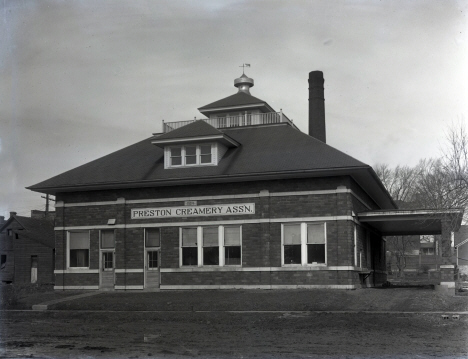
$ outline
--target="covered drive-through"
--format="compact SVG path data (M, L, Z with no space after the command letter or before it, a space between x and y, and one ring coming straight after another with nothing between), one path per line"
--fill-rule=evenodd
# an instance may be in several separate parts
M459 230L463 218L464 210L459 207L454 209L443 209L439 210L429 209L399 210L381 210L361 212L357 216L359 221L368 225L379 232L384 236L423 235L441 235L439 246L441 250L442 265L440 266L441 276L441 285L445 285L449 287L455 287L454 276L456 261L452 252L451 237L451 233Z

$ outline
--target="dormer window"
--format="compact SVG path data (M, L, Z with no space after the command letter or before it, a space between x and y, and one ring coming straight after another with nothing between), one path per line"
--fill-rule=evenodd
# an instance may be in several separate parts
M170 149L171 166L178 166L182 165L182 147L174 147Z
M152 144L164 149L164 168L166 169L186 167L217 166L229 148L239 147L241 145L236 140L207 123L208 120L199 120L164 134L159 135L151 140Z
M170 156L170 167L196 166L205 165L211 165L216 164L214 161L214 148L217 146L214 144L202 144L198 145L174 146L169 147L167 152Z

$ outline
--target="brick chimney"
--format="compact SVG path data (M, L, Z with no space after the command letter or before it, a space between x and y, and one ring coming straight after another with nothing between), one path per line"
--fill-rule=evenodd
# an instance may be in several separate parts
M11 210L10 214L10 218L12 218L12 217L17 215L17 212L12 212Z
M324 80L322 71L313 71L309 73L309 135L325 143L326 143L325 109L324 96Z

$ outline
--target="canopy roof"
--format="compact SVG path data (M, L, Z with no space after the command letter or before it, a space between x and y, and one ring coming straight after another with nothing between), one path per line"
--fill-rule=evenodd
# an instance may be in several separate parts
M463 216L464 210L460 208L453 209L426 209L404 210L388 210L368 211L357 214L360 222L366 223L380 232L385 236L438 234L442 234L442 223L445 221L450 223L450 230L457 231L460 227Z

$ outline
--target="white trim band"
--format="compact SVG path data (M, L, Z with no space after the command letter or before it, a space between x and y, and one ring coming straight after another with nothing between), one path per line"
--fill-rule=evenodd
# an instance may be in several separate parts
M114 289L117 290L140 290L144 289L144 286L142 285L115 285Z
M279 289L339 289L352 290L357 288L356 285L302 285L297 285L161 285L160 288L162 290L192 290L215 289Z
M99 273L99 269L66 269L64 270L54 270L54 274L65 274L63 273L72 274L97 274Z
M443 269L453 269L456 267L453 265L440 265L440 268Z
M312 217L286 218L256 219L236 220L201 221L187 222L142 223L138 224L127 224L113 225L112 228L117 228L121 229L126 228L139 228L162 227L172 227L195 226L200 226L219 225L221 222L223 225L238 224L248 224L271 223L307 222L341 221L355 221L354 217L345 215L343 216L334 216ZM109 225L95 225L93 226L77 226L55 227L55 231L64 230L80 230L103 229L108 229Z
M115 269L115 273L143 273L144 271L145 270L141 268L139 269Z
M130 200L123 202L121 200L113 201L89 202L67 203L59 202L55 204L55 208L62 207L70 207L93 206L124 204L160 203L174 202L215 200L226 199L260 198L263 197L302 196L311 195L324 195L345 193L349 193L352 195L365 206L369 209L371 209L368 204L364 201L355 193L351 189L343 188L332 190L293 191L291 192L274 192L267 195L263 194L249 194L227 195L203 196L180 197L152 199Z
M222 267L192 267L170 268L160 268L160 273L170 273L193 272L279 272L286 271L284 272L295 271L357 271L360 269L358 267L348 266L335 266L313 265L309 265L305 266L296 266L274 267L232 267L228 266Z
M99 286L91 285L89 286L54 286L54 290L98 290L99 288Z

